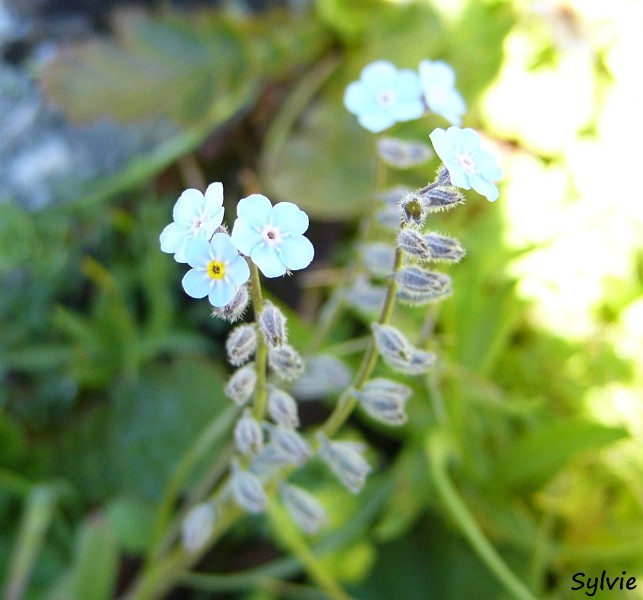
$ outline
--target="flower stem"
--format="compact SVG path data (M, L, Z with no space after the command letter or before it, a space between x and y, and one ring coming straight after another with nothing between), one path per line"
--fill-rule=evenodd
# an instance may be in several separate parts
M256 360L255 362L257 378L254 399L254 415L257 420L262 421L266 410L267 392L267 382L266 375L268 351L267 345L262 335L258 333L257 338ZM255 320L257 322L264 307L259 270L252 260L248 258L247 260L250 268L250 284Z
M492 544L482 531L450 480L447 471L445 441L440 433L434 432L427 437L426 448L426 454L437 491L460 530L478 556L487 567L514 597L520 600L536 600L536 597L518 577L510 569Z
M340 429L350 416L355 407L357 400L353 393L353 389L359 389L366 382L376 364L378 355L374 340L372 337L370 343L365 353L352 385L342 393L334 410L320 429L327 437L331 437ZM388 282L386 296L377 322L382 325L388 323L391 317L395 303L397 284L392 275ZM393 271L393 275L400 269L403 263L403 254L399 246L396 250Z
M328 598L335 600L350 600L350 596L343 590L317 557L290 521L282 508L273 501L268 504L267 511L273 526L273 530L281 541L300 562L315 583L326 592Z

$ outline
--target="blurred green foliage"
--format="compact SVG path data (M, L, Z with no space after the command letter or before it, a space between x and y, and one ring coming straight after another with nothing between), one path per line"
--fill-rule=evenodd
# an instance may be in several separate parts
M458 214L438 215L430 226L461 239L469 256L452 269L455 295L426 319L421 310L398 308L395 320L409 332L433 325L432 345L442 359L437 371L414 385L407 427L391 432L359 415L353 428L380 450L382 465L361 496L354 498L309 473L331 514L331 533L315 542L325 566L358 598L509 598L469 543L462 520L447 507L444 481L458 489L473 519L509 565L540 598L573 598L571 575L631 572L643 582L643 453L641 449L643 372L634 358L643 346L640 236L627 236L618 247L630 270L595 262L599 298L591 305L584 287L563 298L585 329L565 329L548 293L557 284L565 294L566 277L582 259L536 229L558 219L584 224L594 217L605 231L611 223L566 192L580 181L557 185L559 169L577 174L572 150L542 148L493 103L513 60L526 61L525 78L564 63L570 52L560 35L586 42L588 68L597 84L606 86L603 63L611 64L608 49L589 32L593 16L582 12L535 14L518 1L407 2L318 0L313 13L296 19L272 13L243 20L215 12L122 20L115 41L76 47L57 58L44 76L44 90L74 119L164 117L176 124L176 135L66 207L26 214L10 202L0 205L0 372L4 381L0 394L0 569L10 600L25 587L25 598L101 600L132 578L132 560L149 548L155 506L181 457L202 429L225 409L222 339L227 327L209 318L205 304L190 302L180 292L180 268L158 250L158 237L182 184L170 166L213 136L233 145L229 153L201 162L211 179L229 179L233 190L251 168L266 194L294 200L335 237L317 234L326 267L344 262L356 220L364 213L375 185L374 144L341 106L342 90L368 61L383 57L403 67L414 67L423 58L442 58L453 64L471 111L466 122L502 139L508 179L498 205L488 206L476 197ZM285 598L287 589L266 578L297 578L301 568L284 557L257 568L247 547L269 541L264 526L253 519L236 529L203 564L222 574L219 578L188 578L184 598L206 598L198 589L233 590L241 597ZM320 295L295 277L272 290L294 305L289 313L291 336L301 348L314 344L314 330L304 317ZM332 333L331 348L368 324L365 315L352 311ZM234 116L247 115L260 150L249 153L238 129L225 130ZM423 121L398 127L400 138L425 140L430 127ZM421 187L432 176L415 168L388 181ZM576 123L565 140L581 140L583 131L605 127L597 110L591 123ZM540 221L524 195L544 180ZM441 455L428 465L427 438L440 433ZM239 578L225 573L245 566L264 570ZM197 466L197 475L207 472L210 460ZM635 598L636 594L614 592L610 597ZM518 60L506 48L523 48ZM628 222L643 223L640 210ZM558 248L551 263L543 253Z

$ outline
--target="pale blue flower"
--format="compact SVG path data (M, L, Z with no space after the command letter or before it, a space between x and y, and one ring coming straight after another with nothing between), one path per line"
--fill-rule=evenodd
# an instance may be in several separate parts
M453 125L460 125L462 116L466 111L466 105L461 95L455 88L455 74L453 70L447 63L440 61L423 60L419 66L419 74L422 88L427 106L433 112L443 117Z
M266 277L272 278L283 275L289 270L298 270L307 267L313 259L314 249L311 243L303 234L308 228L309 222L308 215L291 202L280 202L273 207L269 199L260 194L253 194L239 201L237 208L238 217L234 224L231 236L232 242L241 253L250 257Z
M249 268L244 258L240 256L237 250L232 244L228 235L224 233L216 233L210 241L201 237L196 237L188 241L185 251L187 262L193 268L184 275L182 282L185 293L194 298L203 298L207 295L212 306L221 308L232 301L239 287L247 281L250 275Z
M383 131L397 122L413 120L423 116L425 109L422 97L422 90L418 74L408 69L399 70L390 62L381 60L371 63L363 69L359 80L351 83L347 86L344 96L344 104L348 111L356 115L360 124L365 128L374 133Z
M174 254L175 260L180 263L188 262L184 251L188 242L196 237L209 240L222 222L224 213L223 202L223 186L219 181L208 186L205 195L198 190L192 188L184 191L176 202L173 211L174 222L166 226L160 236L161 251Z
M481 147L479 134L471 128L462 129L452 126L446 130L437 128L429 136L438 155L448 170L450 180L453 185L465 189L472 189L487 197L489 201L494 201L498 198L499 192L493 181L502 178L503 172L493 155Z

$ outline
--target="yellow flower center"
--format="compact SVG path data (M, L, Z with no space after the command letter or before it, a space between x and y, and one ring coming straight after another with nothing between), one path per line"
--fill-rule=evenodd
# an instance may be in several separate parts
M209 277L215 280L220 280L225 277L226 269L226 264L218 260L212 260L208 263L206 271Z

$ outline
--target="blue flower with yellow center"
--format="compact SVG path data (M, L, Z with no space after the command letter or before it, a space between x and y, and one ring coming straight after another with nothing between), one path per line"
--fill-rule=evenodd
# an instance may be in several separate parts
M193 268L184 275L182 282L184 290L189 296L199 299L207 296L212 306L219 308L227 305L234 297L239 287L249 279L250 273L246 259L242 258L226 233L216 233L210 241L200 237L193 238L186 244L185 253L188 264Z

